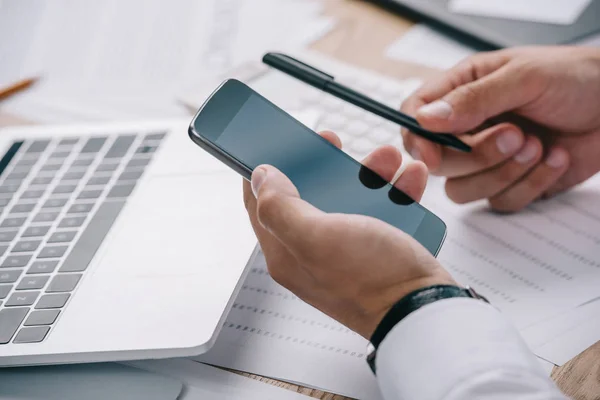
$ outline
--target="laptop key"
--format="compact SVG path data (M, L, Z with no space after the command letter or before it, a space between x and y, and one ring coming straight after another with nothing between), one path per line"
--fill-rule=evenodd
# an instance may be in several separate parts
M80 272L85 271L119 214L125 204L125 201L110 201L102 204L94 215L60 268L58 272Z
M147 166L150 162L150 159L146 158L134 158L125 167L127 171L127 169L143 167Z
M25 241L20 241L14 245L12 249L11 248L11 253L28 252L32 252L36 250L39 246L41 244L41 240L29 240Z
M26 290L41 289L45 286L49 279L49 276L39 275L41 276L27 276L21 280L15 290Z
M52 222L58 217L59 213L60 212L50 211L43 211L41 212L40 212L34 217L33 222Z
M16 282L21 274L21 271L17 270L10 270L8 271L0 271L0 284L11 283L12 283Z
M52 193L55 194L68 194L74 192L77 187L77 185L59 185L55 187Z
M81 151L81 153L96 153L100 151L104 145L106 141L107 137L93 137L88 139L88 140L84 146Z
M48 172L52 171L50 172L59 171L62 166L61 164L46 164L45 166L44 164L40 170L41 171Z
M45 274L50 273L54 271L58 265L59 260L45 260L41 261L35 261L29 268L26 273L26 274L30 275L35 274Z
M26 150L26 153L40 153L44 151L46 149L50 142L50 140L34 140Z
M45 246L40 252L37 256L38 259L51 258L58 258L63 256L68 248L68 246Z
M39 291L32 291L30 292L18 292L11 295L5 305L5 307L25 306L29 306L34 304L38 297L40 293Z
M4 254L8 249L8 245L0 245L0 256L4 255Z
M74 238L77 232L75 231L60 231L52 234L48 240L48 243L67 243L71 242Z
M118 158L122 157L126 155L128 150L133 143L135 139L135 135L120 135L114 142L110 148L104 158Z
M8 295L10 292L12 288L12 285L0 285L0 299L5 299Z
M62 207L66 204L68 199L64 198L51 198L46 201L42 207L43 208L57 208Z
M86 159L77 159L73 161L72 166L77 167L85 166L86 167L92 164L93 163L93 159L88 158Z
M8 184L2 183L4 184L0 185L0 193L10 194L14 193L19 189L20 185L18 184Z
M136 149L136 154L146 154L153 153L157 150L158 146L150 145L142 145Z
M119 181L128 180L137 180L142 176L143 172L144 171L125 171L120 175L118 179Z
M27 314L29 310L28 308L16 308L10 309L6 308L0 310L0 344L5 344L9 343Z
M60 150L62 151L57 151L53 152L50 156L51 159L63 159L63 160L69 156L70 152L65 150Z
M159 141L163 139L166 135L166 133L162 132L160 133L154 133L146 134L144 138L145 142L147 140L154 140Z
M87 213L91 211L93 209L94 205L93 203L76 203L71 206L67 212L69 214L83 213Z
M106 185L110 181L110 177L108 176L97 176L89 179L86 185L90 186L99 185Z
M22 199L37 199L43 196L45 190L38 190L30 189L32 190L28 190L22 193L21 198Z
M8 205L11 199L10 198L10 197L6 198L0 198L0 207L4 207Z
M70 296L70 293L61 293L59 294L50 294L42 296L35 306L35 309L56 309L64 307Z
M135 182L131 184L115 185L109 192L107 197L110 198L125 198L129 196L132 192L135 186Z
M29 173L29 171L18 171L10 173L6 176L6 180L22 180L27 177L27 176Z
M46 291L46 293L53 293L70 292L74 290L82 276L82 274L66 274L62 275L58 275L54 277Z
M84 190L79 194L78 199L95 199L101 196L102 192L102 190Z
M26 266L31 258L31 255L9 255L0 266L0 268L18 268Z
M29 227L23 232L22 237L42 237L46 235L50 228L50 226L31 226L33 227Z
M32 185L47 185L51 183L53 179L53 177L49 176L41 176L33 179L31 182Z
M25 322L23 326L39 326L50 325L54 323L60 313L60 310L53 309L51 310L46 310L34 311L30 313Z
M96 168L96 172L110 172L114 171L118 168L118 164L101 164Z
M31 159L22 159L14 165L16 166L14 167L31 167L36 164L37 160L33 158Z
M68 171L70 172L66 172L61 179L64 181L67 180L77 180L81 179L85 175L85 171Z
M7 218L3 220L1 224L0 222L0 227L5 228L10 228L19 227L23 225L27 218L25 217L10 217L12 218Z
M67 217L63 218L59 224L60 229L61 228L71 228L78 227L82 226L85 221L86 217L87 216L70 216L72 217Z
M28 213L32 211L35 207L36 203L20 203L22 204L18 204L14 205L10 211L10 213Z
M59 146L71 146L77 143L80 140L77 138L63 138L65 139L61 139L59 143Z
M35 327L26 327L21 329L16 336L13 342L17 344L22 343L37 343L42 342L51 328L48 326L37 326Z

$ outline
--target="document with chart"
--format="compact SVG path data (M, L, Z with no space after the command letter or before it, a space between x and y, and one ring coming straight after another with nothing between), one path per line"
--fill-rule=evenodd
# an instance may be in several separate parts
M551 200L535 203L521 213L510 215L494 214L483 204L459 206L448 200L443 190L443 181L433 178L422 203L442 218L448 224L448 237L438 258L461 284L473 286L511 319L525 335L532 348L552 341L552 336L544 326L556 326L552 318L597 297L600 284L600 256L597 251L600 240L600 213L594 205L600 203L600 181L594 178L574 191L562 194ZM263 255L257 251L253 256L247 277L227 319L213 351L202 357L202 361L295 382L360 399L380 399L375 379L365 363L367 341L300 300L269 277ZM580 321L561 317L561 321L577 325Z

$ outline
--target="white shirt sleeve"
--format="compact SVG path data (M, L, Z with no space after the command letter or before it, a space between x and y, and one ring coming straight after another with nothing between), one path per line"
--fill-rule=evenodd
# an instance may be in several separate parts
M376 361L377 377L383 396L387 400L542 400L557 400L566 398L557 388L541 367L540 363L528 348L513 325L494 307L479 300L464 298L455 298L434 302L410 314L391 330L378 348Z

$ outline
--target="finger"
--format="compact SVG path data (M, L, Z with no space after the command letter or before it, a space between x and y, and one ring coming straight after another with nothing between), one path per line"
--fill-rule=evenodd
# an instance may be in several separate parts
M323 131L318 133L320 135L331 143L339 149L343 148L342 147L342 142L338 135L333 132L329 131Z
M362 162L362 164L388 182L392 182L393 179L396 173L402 165L402 156L400 152L396 147L389 145L378 148L368 155Z
M394 183L394 186L402 191L414 200L416 201L420 201L424 192L426 185L428 174L428 170L424 163L418 161L409 163L404 170L399 175Z
M489 74L506 64L510 58L507 50L483 53L472 56L463 61L456 66L442 74L438 77L427 82L403 103L401 110L409 115L417 116L418 110L427 104L438 100L457 88ZM405 148L415 160L422 160L431 171L438 168L442 158L441 146L430 142L411 133L407 129L403 129L402 134ZM424 128L432 129L428 125Z
M244 180L243 185L244 200L251 224L259 242L268 264L270 273L277 275L277 271L273 272L272 269L284 267L288 269L294 268L293 262L295 258L291 255L286 247L274 236L262 226L258 220L257 211L257 202L255 197L252 192L250 182Z
M292 254L299 255L310 252L315 239L314 234L316 226L315 219L324 213L300 198L298 191L291 181L277 169L271 166L263 165L256 168L252 175L251 186L257 200L257 219L260 224L288 248Z
M442 159L438 168L430 171L432 174L444 176L452 178L470 175L483 171L498 165L516 155L524 145L525 137L521 129L512 124L504 123L487 129L472 136L463 136L462 139L472 147L472 152L468 153L459 152L449 148L442 148Z
M401 133L404 147L414 160L423 161L429 169L434 170L438 168L441 161L442 153L441 146L415 135L406 128L402 128ZM418 96L413 96L408 99L402 104L401 111L409 115L415 115L418 108L425 104L424 100Z
M543 151L541 143L536 137L529 137L521 150L513 157L495 168L489 169L479 173L463 177L448 179L445 186L448 197L456 203L462 204L482 199L494 197L508 188L518 181L540 161Z
M537 165L533 170L520 181L500 194L489 199L490 206L496 210L506 212L512 212L520 210L530 203L541 197L545 191L549 188L567 171L569 164L569 155L567 151L561 148L556 147L551 150L545 160Z
M439 132L462 133L469 131L477 127L490 118L520 107L535 99L543 88L543 78L526 65L521 66L515 63L508 63L489 74L465 84L460 85L439 99L422 106L416 113L417 120L424 128Z

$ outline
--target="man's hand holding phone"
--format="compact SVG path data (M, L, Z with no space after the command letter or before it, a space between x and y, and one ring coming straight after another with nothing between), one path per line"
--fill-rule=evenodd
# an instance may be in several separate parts
M436 284L457 284L430 253L409 235L382 221L368 216L325 213L302 200L292 182L274 167L263 165L254 170L251 183L244 181L244 200L254 229L264 253L271 276L304 300L368 339L387 311L400 299L414 290ZM402 156L395 147L387 146L375 150L362 163L388 181L392 180L402 163ZM409 164L395 183L396 187L418 201L426 188L427 170L422 162ZM323 132L322 136L338 147L342 147L339 138L331 132Z

